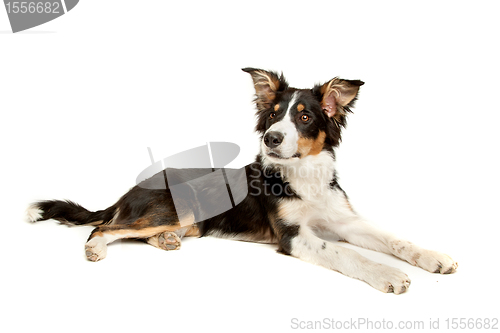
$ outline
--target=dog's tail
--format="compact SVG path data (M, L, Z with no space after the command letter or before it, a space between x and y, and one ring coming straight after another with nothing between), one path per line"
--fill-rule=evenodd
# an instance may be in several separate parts
M100 225L110 223L113 219L116 209L115 205L112 206L104 210L100 210L95 212L91 212L79 205L71 201L51 200L32 203L27 210L27 217L30 222L34 222L52 219L56 220L64 224L73 225Z

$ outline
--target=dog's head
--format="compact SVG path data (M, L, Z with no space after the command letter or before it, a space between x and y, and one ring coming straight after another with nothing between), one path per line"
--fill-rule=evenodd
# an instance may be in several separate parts
M283 76L276 73L254 68L246 68L242 70L251 74L255 87L256 93L255 103L258 109L257 113L258 119L256 129L261 135L261 154L274 163L279 164L291 163L310 155L316 155L325 150L330 150L338 145L341 139L341 129L346 125L346 116L356 99L359 88L364 82L357 80L346 80L335 78L321 85L317 85L311 89L299 89L291 88Z

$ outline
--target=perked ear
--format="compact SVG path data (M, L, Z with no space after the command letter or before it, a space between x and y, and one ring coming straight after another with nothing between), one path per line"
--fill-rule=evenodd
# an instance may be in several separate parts
M259 69L249 68L243 68L242 71L249 73L252 77L254 83L256 94L256 102L258 110L262 110L271 107L273 102L276 97L276 93L280 91L284 91L288 86L288 84L284 78L282 73L279 77L276 72L271 72Z
M319 91L321 95L321 105L326 115L331 118L334 117L338 119L349 111L349 107L353 105L359 90L359 87L365 83L359 80L345 80L337 78L334 78L320 87Z

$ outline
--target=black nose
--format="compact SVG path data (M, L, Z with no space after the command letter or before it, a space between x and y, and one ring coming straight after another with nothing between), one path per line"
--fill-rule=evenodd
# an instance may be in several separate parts
M284 137L282 133L274 131L273 131L265 134L264 138L264 142L266 146L272 149L278 146L282 143Z

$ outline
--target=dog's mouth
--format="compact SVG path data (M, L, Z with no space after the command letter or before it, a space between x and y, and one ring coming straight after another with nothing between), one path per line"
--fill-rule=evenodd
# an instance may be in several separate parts
M266 154L270 157L275 158L283 160L287 160L295 158L300 158L301 156L301 154L300 153L296 153L290 157L284 157L273 151L271 151Z

